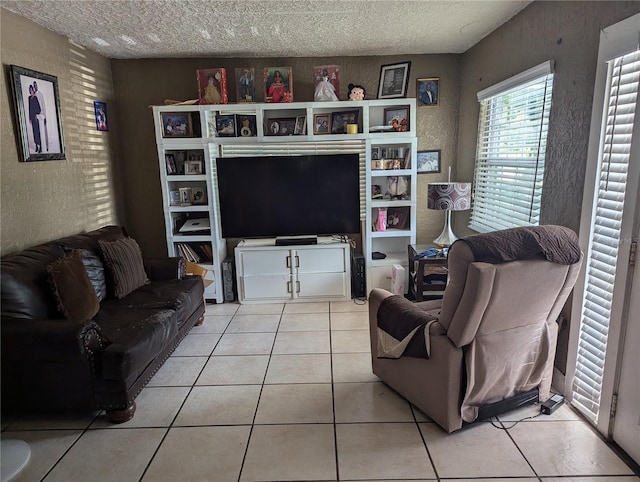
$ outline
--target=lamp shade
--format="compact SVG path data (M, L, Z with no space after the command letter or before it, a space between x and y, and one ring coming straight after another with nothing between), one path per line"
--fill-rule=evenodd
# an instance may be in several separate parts
M471 209L471 183L449 182L441 183L429 183L428 187L427 204L429 209L452 211L459 211Z

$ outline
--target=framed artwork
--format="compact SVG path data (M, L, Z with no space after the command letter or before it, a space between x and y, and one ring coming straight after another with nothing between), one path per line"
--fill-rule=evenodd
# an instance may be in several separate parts
M297 118L296 116L296 121L294 129L294 135L305 135L306 129L306 116L298 116Z
M293 102L293 90L292 67L271 67L263 69L263 75L265 102L270 103L278 103Z
M437 106L439 101L439 78L424 78L416 80L416 94L419 107L426 106Z
M236 135L239 137L252 137L257 135L256 126L256 115L235 114Z
M340 94L340 67L336 65L328 65L324 66L318 66L314 67L313 82L314 80L314 100L319 101L335 101L339 100Z
M401 106L403 107L384 108L384 118L386 126L391 126L394 131L400 131L404 132L409 130L409 106Z
M184 162L184 171L185 175L198 175L203 174L202 165L202 161L198 160L189 160Z
M193 137L192 123L190 113L173 113L161 113L162 123L163 128L162 137L166 138L169 137Z
M378 90L378 99L384 99L401 98L406 97L411 61L401 63L384 65L381 66Z
M191 205L192 199L192 189L189 187L181 187L179 189L180 201L180 205L184 206L188 206Z
M21 161L26 162L48 160L59 160L66 159L60 107L60 101L57 77L17 66L11 65L11 76L21 152Z
M417 170L418 174L425 173L437 173L441 172L441 150L430 150L426 151L417 151Z
M331 133L331 114L314 114L313 134L317 135L322 134L327 134Z
M223 68L216 68L214 69L207 69L197 70L196 74L198 86L198 95L200 104L228 104L226 70Z
M216 115L216 130L217 136L222 137L235 137L236 135L235 115L231 114L225 115Z
M173 153L172 153L165 154L166 167L166 171L168 175L172 175L177 173L177 170L175 156Z
M236 68L235 71L236 84L237 102L240 103L248 103L255 102L255 68Z
M284 136L293 135L295 130L296 118L279 118L275 119L267 119L267 135L274 136Z
M175 206L180 204L181 203L180 192L179 190L171 190L169 194L170 201L170 205Z
M206 186L195 186L191 188L191 197L193 205L203 204L207 204Z
M94 110L96 121L96 127L98 131L109 131L108 124L107 111L107 107L106 102L94 101Z
M343 134L347 133L347 124L358 124L359 114L359 110L351 110L353 111L333 112L331 115L331 134Z
M409 223L410 213L410 207L389 207L387 214L387 229L406 229Z

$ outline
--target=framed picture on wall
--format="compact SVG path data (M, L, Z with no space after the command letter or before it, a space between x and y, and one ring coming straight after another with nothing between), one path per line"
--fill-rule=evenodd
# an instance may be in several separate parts
M108 124L107 111L107 107L106 102L94 101L94 110L96 121L96 127L98 131L109 131Z
M419 107L426 106L437 106L439 99L439 78L423 78L416 80L416 95Z
M425 151L417 151L417 170L418 174L427 173L437 173L441 172L441 150L429 150Z
M403 62L402 63L383 65L381 67L378 90L378 99L384 99L403 98L407 96L407 91L411 61Z
M26 162L48 160L59 160L66 159L60 107L60 101L57 77L11 64L11 73L14 101L17 120L19 141L21 149L21 161Z

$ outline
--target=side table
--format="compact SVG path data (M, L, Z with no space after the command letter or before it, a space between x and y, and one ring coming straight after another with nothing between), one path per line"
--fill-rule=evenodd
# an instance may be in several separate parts
M415 259L417 254L425 251L430 248L436 248L436 245L428 245L408 244L409 293L417 301L424 301L425 295L430 299L442 297L443 292L446 286L447 262L447 257L435 257ZM424 278L430 275L442 275L437 276L438 280L433 282L426 282Z

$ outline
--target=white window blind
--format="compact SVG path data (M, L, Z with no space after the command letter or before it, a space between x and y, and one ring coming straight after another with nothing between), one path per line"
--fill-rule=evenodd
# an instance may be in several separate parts
M609 62L607 89L605 96L605 107L598 159L597 189L595 198L590 240L587 255L585 288L582 302L577 359L572 389L574 405L593 421L597 423L600 406L604 366L609 329L619 247L622 217L627 183L627 175L630 158L631 145L640 76L640 50L617 58Z
M474 181L473 205L469 227L480 232L486 232L513 227L539 225L539 220L547 139L547 133L553 81L552 62L545 63L478 93L480 110Z

